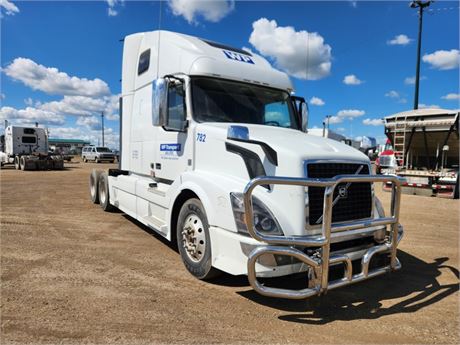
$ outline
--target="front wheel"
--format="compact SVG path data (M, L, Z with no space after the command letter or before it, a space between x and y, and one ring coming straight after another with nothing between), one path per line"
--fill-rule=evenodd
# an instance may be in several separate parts
M212 267L211 245L209 233L209 226L204 208L200 200L194 198L186 201L182 207L179 214L177 226L177 243L182 260L187 270L198 279L204 280L216 277L221 272Z

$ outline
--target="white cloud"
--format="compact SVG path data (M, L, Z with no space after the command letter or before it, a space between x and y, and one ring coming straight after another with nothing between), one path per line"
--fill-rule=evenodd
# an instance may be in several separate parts
M89 117L85 116L83 117L79 117L76 122L77 125L86 127L92 130L100 130L101 128L101 123L100 119L95 116L91 116Z
M460 94L458 93L450 93L446 95L441 97L442 99L449 100L459 100L460 98Z
M415 76L411 77L409 77L405 78L404 83L408 85L412 85L415 84ZM424 76L420 76L420 81L425 80L428 78Z
M345 120L352 120L355 118L365 115L365 111L361 110L353 109L343 109L345 110L340 110L335 116L331 116L329 119L329 123L332 124L337 124L341 123Z
M100 128L96 130L90 129L85 126L78 127L49 127L50 138L75 139L81 139L89 142L92 144L98 144L102 145L102 136ZM105 126L104 131L104 136L105 146L112 148L119 149L119 134L111 128Z
M53 127L49 128L49 135L51 138L70 139L82 139L81 132L82 134L82 129L78 127Z
M321 99L321 98L313 96L310 100L309 102L311 105L322 106L326 103Z
M359 1L349 0L350 5L354 8L357 8L357 2Z
M4 9L6 14L9 15L13 15L20 12L17 6L13 3L8 0L0 0L0 7Z
M436 69L443 70L448 70L458 68L460 64L460 51L456 49L449 50L451 51L441 50L436 51L430 54L425 54L421 59L426 63L431 64L431 67Z
M329 124L337 124L342 122L343 120L343 118L338 116L333 116L329 117Z
M310 33L304 30L296 31L293 27L289 26L284 27L278 26L275 20L269 20L265 18L261 18L252 24L253 30L250 36L249 41L260 53L274 60L276 66L293 76L302 79L315 80L323 78L330 74L332 57L331 54L331 46L324 43L324 38L316 32Z
M398 92L394 90L392 90L390 91L386 93L385 92L385 97L394 98L398 98L396 99L400 98L400 96Z
M68 95L81 95L91 97L96 97L106 95L110 93L107 83L97 78L92 80L70 76L67 73L61 72L56 68L46 67L26 58L16 58L12 63L2 70L11 78L21 82L35 90L39 90L49 94Z
M8 106L3 106L5 107L0 108L0 120L4 121L5 119L9 121L13 120L16 124L33 124L37 122L42 125L62 125L65 123L65 119L63 115L59 115L49 111L38 109L32 107L28 107L19 110Z
M33 102L34 103L32 98L28 97L29 98L24 99L24 103L28 106L33 106Z
M385 97L387 97L391 98L395 100L397 100L397 102L403 104L407 103L407 102L406 98L402 97L398 92L394 90L390 90L389 92L385 93Z
M396 36L392 39L387 41L387 44L390 45L408 45L412 40L407 36L403 34L401 34Z
M217 22L219 21L233 10L235 4L234 0L228 1L218 0L220 1L192 0L169 0L169 6L175 16L182 16L191 24L197 24L197 17L202 17L206 20L212 22Z
M421 103L420 105L419 103L419 109L438 109L441 107L438 105L434 105L436 104L429 105Z
M367 118L362 121L363 124L366 125L379 126L383 124L383 120L381 119L373 119Z
M359 85L363 83L363 81L362 81L353 74L352 74L344 77L343 82L344 84L349 85Z
M346 109L344 110L340 110L337 114L337 116L344 118L352 119L358 117L363 116L365 113L366 112L362 110L350 109Z
M106 1L108 5L108 16L116 16L118 15L118 11L115 8L118 4L119 1L117 0L106 0Z
M94 98L83 96L65 96L61 101L54 101L37 105L38 108L60 114L76 116L83 116L100 115L102 111L108 120L118 120L118 95L113 95L111 96L105 96L98 98Z
M6 98L6 95L4 93L0 93L0 100L2 100Z
M336 128L337 133L338 132L341 132L342 133L346 131L346 128L342 127L338 127L340 128Z

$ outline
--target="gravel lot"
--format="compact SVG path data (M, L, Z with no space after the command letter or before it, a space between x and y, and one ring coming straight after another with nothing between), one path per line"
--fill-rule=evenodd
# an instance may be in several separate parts
M406 232L398 255L403 265L402 271L330 292L324 297L305 301L295 301L265 298L253 292L245 277L224 276L211 283L198 281L185 271L179 255L172 246L143 226L121 213L103 213L99 206L91 204L88 193L88 179L91 168L109 168L109 164L66 163L65 171L37 172L21 172L8 168L1 170L1 343L93 344L197 343L313 343L459 343L459 201L403 195L401 216ZM387 207L389 202L389 193L377 192ZM292 286L298 281L292 278Z

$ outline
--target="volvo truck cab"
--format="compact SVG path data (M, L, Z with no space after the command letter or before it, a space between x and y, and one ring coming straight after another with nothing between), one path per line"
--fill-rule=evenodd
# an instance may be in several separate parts
M177 244L184 264L190 273L200 279L209 279L222 271L235 275L247 274L251 284L257 292L269 296L289 298L304 298L401 268L395 251L404 231L399 223L400 180L391 176L372 176L368 156L339 142L307 134L308 107L302 98L292 96L293 86L286 74L273 68L264 58L254 53L187 35L165 31L155 31L128 35L124 41L120 111L121 124L119 169L110 169L106 172L93 171L90 177L91 199L107 211L117 208ZM264 287L257 278L282 276L305 271L309 284L301 291ZM373 182L393 182L392 209L386 215L373 190ZM337 278L329 277L329 268L337 268L341 272Z

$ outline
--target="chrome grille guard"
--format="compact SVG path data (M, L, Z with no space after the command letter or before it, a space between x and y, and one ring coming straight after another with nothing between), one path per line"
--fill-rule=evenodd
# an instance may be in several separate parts
M315 179L280 177L258 177L251 180L246 186L243 194L244 198L245 220L249 234L255 239L265 244L252 250L248 257L248 280L256 292L266 296L293 299L302 299L325 293L330 290L396 270L401 269L401 264L396 256L397 246L403 234L403 228L399 223L399 215L401 195L401 185L404 179L396 176L368 175L338 175L333 178L323 179ZM320 235L312 236L278 236L262 234L254 228L253 217L252 192L259 185L286 185L324 187L323 221ZM353 183L355 182L375 182L392 183L391 209L391 216L382 218L343 222L331 224L334 189L341 183ZM266 287L257 280L256 273L256 261L263 254L276 254L294 257L309 267L309 287L301 290L295 290ZM383 244L371 247L366 251L361 260L361 272L353 275L351 259L346 255L330 254L330 247L331 231L338 232L361 229L389 224L390 230ZM369 264L374 254L390 252L391 261L389 265L374 269L369 272ZM341 263L345 266L343 278L328 282L329 265ZM317 247L321 248L319 257L313 257L292 246L311 247Z

